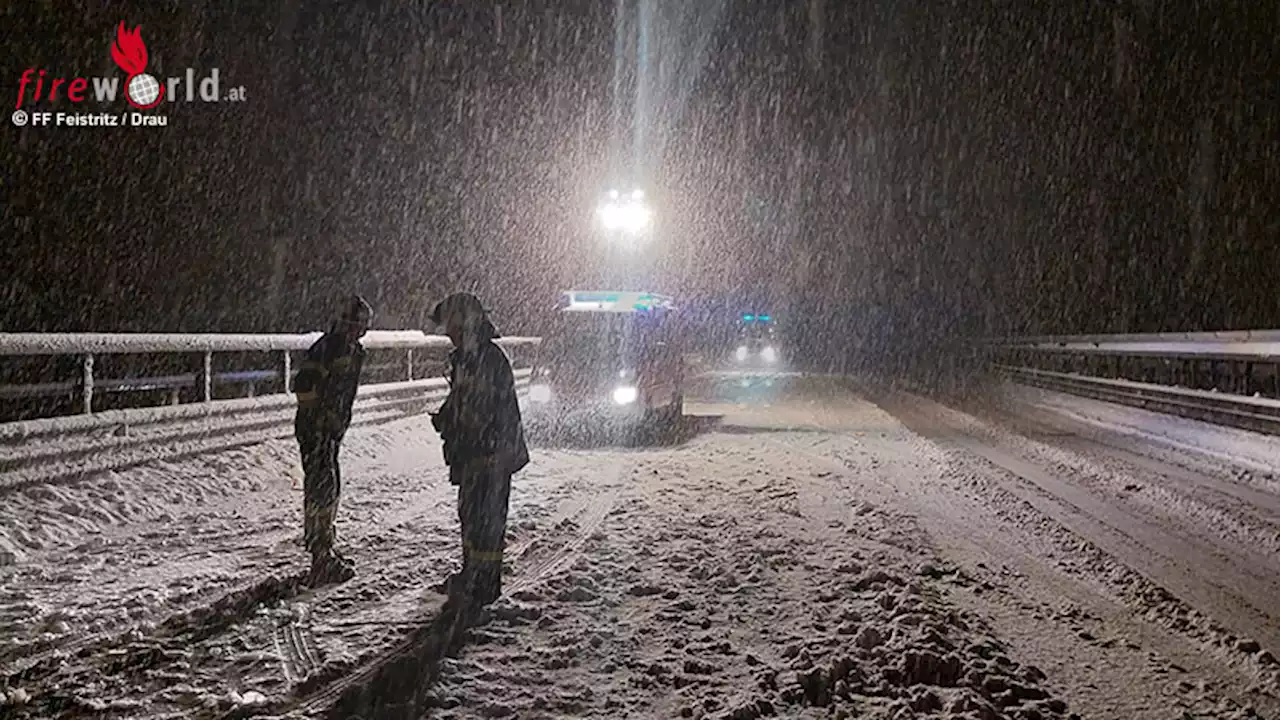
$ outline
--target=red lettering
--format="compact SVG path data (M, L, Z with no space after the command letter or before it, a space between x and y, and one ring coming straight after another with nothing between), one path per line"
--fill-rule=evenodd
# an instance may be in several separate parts
M86 100L89 80L83 77L68 78L46 78L46 70L30 68L23 71L19 79L16 108L21 108L26 104L33 102L55 102L59 100L58 94L61 87L65 99L78 103ZM46 93L46 79L48 79L48 92Z
M86 91L88 83L85 78L74 78L70 84L67 94L68 98L75 102L82 102L84 99L84 92Z
M29 84L34 73L34 69L26 69L23 73L20 79L19 84L18 96L15 108L21 108L25 98L25 94L28 84Z

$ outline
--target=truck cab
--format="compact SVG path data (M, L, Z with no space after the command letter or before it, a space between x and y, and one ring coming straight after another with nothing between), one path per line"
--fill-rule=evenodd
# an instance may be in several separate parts
M601 420L667 423L678 421L683 409L685 370L675 305L670 297L651 293L603 291L599 292L570 291L562 293L560 305L539 349L528 394L526 414L533 424L558 424Z
M733 367L743 370L758 370L777 371L782 360L781 351L774 321L771 315L750 313L742 315L737 325L736 340L730 361Z

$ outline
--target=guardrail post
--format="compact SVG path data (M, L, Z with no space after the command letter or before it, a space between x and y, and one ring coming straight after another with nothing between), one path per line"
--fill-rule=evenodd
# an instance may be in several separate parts
M405 363L406 379L411 382L414 378L413 351L410 347L406 352Z
M85 414L91 414L94 388L94 378L93 374L94 362L94 356L91 354L85 354L82 359L82 376L81 380L82 412Z
M211 402L213 399L212 387L213 383L212 352L207 351L203 354L202 371L200 377L201 396L203 402Z
M291 355L289 350L284 350L282 354L282 365L281 363L283 393L288 394L291 390Z

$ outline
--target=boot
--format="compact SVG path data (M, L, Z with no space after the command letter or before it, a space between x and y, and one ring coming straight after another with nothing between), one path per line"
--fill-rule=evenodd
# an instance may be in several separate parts
M486 566L476 573L472 585L469 589L472 601L478 605L490 605L501 597L501 567Z
M458 594L462 591L463 585L463 579L465 576L463 572L454 572L446 576L444 580L432 586L432 590L440 595L453 596Z
M356 575L353 563L348 559L331 550L313 555L311 567L311 585L316 586L341 583L352 579Z
M497 601L501 596L501 587L496 583L487 583L477 587L474 592L472 599L476 604L482 606L489 605Z
M434 592L451 597L463 594L465 590L464 584L471 567L470 552L468 545L464 540L462 547L462 566L460 570L450 574L442 581L433 587Z
M354 565L335 550L335 523L336 507L315 508L310 514L314 524L311 529L313 533L309 549L312 555L311 576L313 585L319 585L344 582L353 578L355 574Z

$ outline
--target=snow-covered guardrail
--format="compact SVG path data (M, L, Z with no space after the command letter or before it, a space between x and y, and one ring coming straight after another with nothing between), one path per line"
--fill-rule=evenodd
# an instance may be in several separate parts
M986 343L990 349L1034 353L1140 357L1231 361L1280 362L1280 330L1256 330L1196 333L1113 335L1043 336L991 340Z
M980 345L994 368L1020 382L1051 383L1057 389L1095 396L1105 394L1117 402L1165 407L1169 412L1192 403L1195 416L1207 420L1216 413L1225 425L1276 428L1272 420L1255 421L1254 416L1270 417L1269 403L1280 399L1280 330L1223 331L1225 332L1017 337L983 341ZM1215 411L1205 410L1208 395L1221 407ZM1253 406L1260 400L1265 402L1263 411ZM1247 417L1243 422L1231 420L1234 416Z
M1123 404L1223 425L1272 434L1280 434L1280 400L1174 387L1145 383L1039 370L1029 368L996 365L997 371L1022 384Z
M308 349L322 334L317 331L303 334L227 334L215 333L193 334L141 333L0 333L0 355L82 355L105 354L178 353L301 351ZM371 330L362 339L362 346L372 349L448 348L450 340L443 335L429 335L421 331ZM506 338L499 342L511 345L537 344L539 338Z
M237 385L245 387L251 396L256 385L276 381L280 391L288 392L285 380L291 378L292 354L304 351L321 336L320 332L302 334L252 334L0 333L0 357L70 356L78 359L79 377L25 384L7 383L0 385L0 399L47 397L78 391L80 412L93 413L95 392L137 392L169 389L172 404L178 401L178 390L195 389L202 402L214 401L216 386ZM95 376L96 360L105 355L192 355L203 359L199 370L189 373L103 379ZM400 351L403 380L415 380L415 352L441 355L451 346L447 337L415 331L371 331L361 340L366 349ZM215 372L214 355L233 353L270 353L277 357L276 368ZM508 349L535 347L541 339L534 337L514 337L498 341ZM368 370L387 370L391 365L371 365Z
M1256 329L1249 330L1114 334L1040 335L1003 338L989 338L985 342L992 344L1015 344L1082 343L1147 342L1165 343L1170 342L1273 342L1280 341L1280 329Z
M0 488L74 476L188 454L203 453L290 435L296 402L283 379L291 379L291 353L303 352L319 337L319 333L292 335L209 335L0 334L0 357L29 356L69 356L77 358L81 374L69 386L66 380L0 387L0 397L32 397L14 389L66 392L70 386L81 393L81 414L0 423ZM430 368L435 377L414 377L425 374L415 363L415 351L421 359L442 359L450 344L447 338L414 331L372 331L362 341L372 356L399 355L399 363L366 364L366 383L359 389L353 421L356 425L381 422L423 412L443 399L448 388L437 367ZM108 355L170 356L195 354L203 369L193 374L94 379L94 358ZM94 390L141 392L178 386L197 389L195 402L94 411ZM214 353L274 353L278 369L214 372ZM264 396L215 399L213 390L219 380L249 384L275 379L278 392ZM513 356L519 388L527 387L529 372L521 358L523 351L537 346L539 338L516 338L500 340ZM388 381L368 383L369 369L381 369Z

